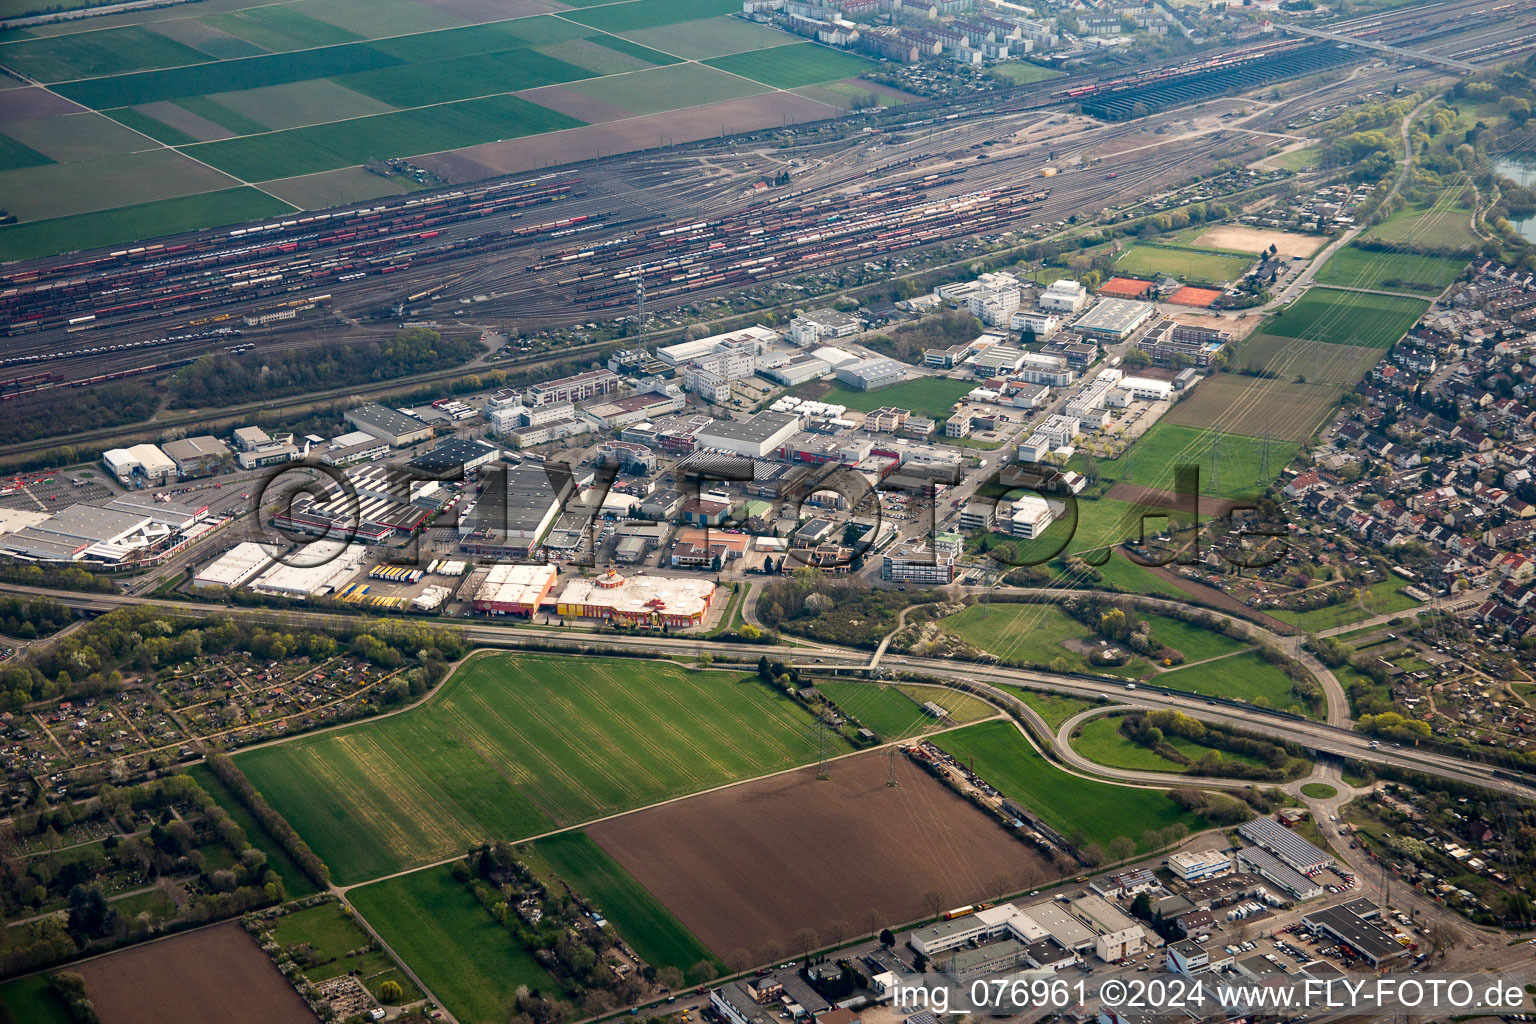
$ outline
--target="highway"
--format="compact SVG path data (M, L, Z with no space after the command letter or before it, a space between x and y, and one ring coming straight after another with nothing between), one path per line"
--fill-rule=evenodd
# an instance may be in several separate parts
M1197 695L1158 691L1126 682L928 658L886 658L883 674L906 674L929 678L980 694L996 704L1017 711L1021 703L1006 687L1019 686L1150 709L1173 709L1207 720L1265 733L1322 754L1387 764L1467 783L1526 799L1536 799L1536 785L1499 776L1495 767L1445 754L1384 744L1373 750L1371 738L1343 726L1299 719L1267 708L1214 701ZM870 673L871 652L809 642L756 645L720 642L687 637L619 635L526 625L508 627L480 622L448 622L476 646L511 649L567 648L589 654L609 650L651 655L692 658L703 652L719 659L751 663L764 654L807 671L835 671L863 677ZM219 614L247 621L316 627L357 626L357 618L314 611L230 607L116 594L82 594L6 585L4 591L51 597L79 610L99 613L126 606L148 605L196 616Z

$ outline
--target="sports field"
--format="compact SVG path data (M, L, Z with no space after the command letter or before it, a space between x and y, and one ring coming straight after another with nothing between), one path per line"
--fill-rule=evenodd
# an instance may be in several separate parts
M618 659L504 655L477 658L458 671L426 705L403 714L236 755L251 780L323 858L339 882L352 883L451 856L475 841L522 838L687 793L803 763L815 753L806 737L810 719L799 707L752 678L724 672L694 672L671 663Z
M1161 791L1124 787L1074 776L1055 767L1033 748L1012 722L984 722L941 736L935 742L947 752L971 765L978 775L1033 812L1062 835L1105 847L1118 836L1125 836L1137 842L1141 853L1151 850L1143 835L1182 822L1192 833L1208 826L1204 820L1182 809Z
M723 968L704 945L661 903L584 832L571 831L531 843L531 857L595 905L615 927L622 938L645 960L656 967L674 966L688 975L702 961L714 961L707 977L712 977ZM707 978L695 976L692 980L701 981Z
M1359 288L1437 295L1453 282L1466 268L1468 260L1451 257L1428 256L1399 252L1376 252L1349 245L1338 250L1317 272L1316 279L1319 283Z
M22 224L58 219L60 244L49 251L138 239L185 228L171 220L162 231L136 232L137 204L206 195L217 224L252 219L229 194L240 185L263 185L310 208L362 196L368 189L283 186L285 179L359 167L371 160L430 157L476 146L480 174L520 152L515 140L644 116L676 113L675 136L692 138L690 111L712 124L789 123L831 114L827 106L802 101L786 105L781 89L844 86L875 63L744 19L737 0L650 0L568 5L531 2L501 6L438 0L370 0L366 12L344 0L299 0L274 6L192 5L125 12L108 19L57 23L0 40L0 65L44 86L9 90L25 112L0 128L0 191ZM631 138L609 131L593 137L605 152L652 143L649 131ZM113 210L90 232L75 230L61 219L101 209ZM26 237L0 246L0 253L31 254L47 242Z
M522 985L556 994L562 989L506 927L496 922L465 885L454 879L448 866L439 866L351 890L347 896L364 918L459 1020L476 1023L507 1020L506 1008Z
M1192 395L1183 399L1166 414L1161 422L1203 428L1215 425L1237 433L1262 436L1266 430L1272 437L1295 441L1305 440L1315 432L1341 397L1338 389L1320 384L1299 384L1293 380L1253 378L1232 374L1218 374L1200 382Z
M1398 341L1428 308L1428 301L1416 298L1351 292L1314 286L1291 305L1267 318L1260 326L1258 334L1379 349L1389 348Z
M1116 262L1116 273L1139 276L1165 275L1184 280L1220 285L1239 278L1255 262L1252 258L1227 254L1217 251L1148 244L1136 244L1125 250Z
M867 412L887 406L907 409L914 414L939 419L946 417L954 403L975 387L974 383L939 377L925 377L906 381L892 386L871 391L857 391L838 384L828 385L823 382L815 382L792 389L792 394L834 404L845 405L850 411Z
M1270 476L1262 475L1264 438L1217 429L1204 429L1181 425L1165 417L1115 460L1101 460L1100 468L1103 478L1136 485L1166 489L1174 488L1176 467L1187 465L1199 467L1201 494L1222 498L1250 498L1264 492L1294 455L1299 443L1276 436L1268 441Z

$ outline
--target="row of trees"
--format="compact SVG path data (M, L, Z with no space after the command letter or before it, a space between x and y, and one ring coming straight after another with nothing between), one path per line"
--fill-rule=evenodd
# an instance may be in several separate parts
M210 754L205 761L209 768L273 837L316 885L326 889L330 883L329 869L297 833L286 819L271 806L228 756L221 754Z

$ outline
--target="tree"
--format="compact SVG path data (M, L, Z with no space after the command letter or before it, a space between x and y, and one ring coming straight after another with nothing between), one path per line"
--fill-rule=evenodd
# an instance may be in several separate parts
M114 923L116 915L106 898L98 888L75 885L69 893L68 930L82 939L96 938L106 933Z
M798 928L793 934L792 939L793 946L801 951L801 959L808 959L810 950L817 945L817 935L814 929L807 927Z
M944 893L939 890L928 890L922 896L922 901L931 916L937 916L944 908L946 900Z
M892 931L888 928L882 928L879 933L879 940L882 945L892 948L895 944L895 937Z
M380 985L379 996L382 1002L390 1004L398 1004L403 998L404 993L401 984L397 981L391 979L385 981Z
M1130 859L1136 853L1136 846L1135 841L1126 836L1117 836L1109 843L1109 852L1113 860L1122 862Z
M656 980L662 986L668 989L676 989L682 987L684 983L684 974L678 967L669 965L658 970Z
M1452 923L1440 921L1431 925L1427 934L1428 942L1430 947L1429 954L1432 959L1437 957L1443 959L1462 939L1461 933Z

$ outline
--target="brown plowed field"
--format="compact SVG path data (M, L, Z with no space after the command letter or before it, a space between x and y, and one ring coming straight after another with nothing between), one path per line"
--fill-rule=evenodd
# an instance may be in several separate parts
M723 957L745 948L756 962L796 953L793 935L801 927L813 927L821 945L838 939L835 922L842 921L848 938L864 927L864 918L872 908L883 925L928 916L925 892L941 892L945 908L997 896L996 879L1004 877L1011 892L1059 874L1032 850L902 756L896 760L899 787L888 787L889 758L884 752L874 751L832 762L830 781L817 781L814 767L675 802L594 825L587 832L673 912L700 940Z
M316 1024L317 1018L249 935L235 921L94 959L71 968L84 977L88 996L104 1024Z

